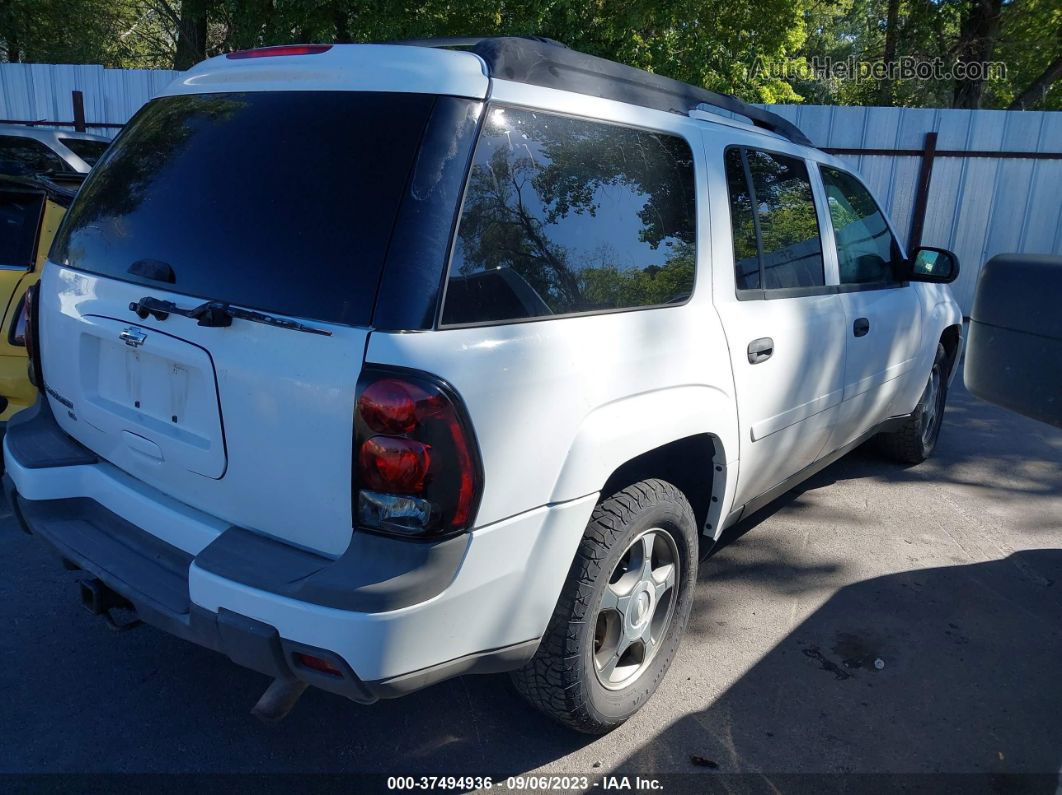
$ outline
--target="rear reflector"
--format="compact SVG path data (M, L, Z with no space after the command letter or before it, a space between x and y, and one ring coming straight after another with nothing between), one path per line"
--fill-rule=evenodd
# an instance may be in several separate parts
M304 667L333 676L342 677L343 675L341 670L328 661L322 658L297 652L292 655L296 663Z
M230 52L225 56L230 59L240 59L281 56L311 55L325 53L333 47L329 44L308 44L304 45L282 45Z
M27 327L25 302L27 297L23 296L17 307L14 321L9 331L8 340L11 345L23 347L26 345L26 331Z

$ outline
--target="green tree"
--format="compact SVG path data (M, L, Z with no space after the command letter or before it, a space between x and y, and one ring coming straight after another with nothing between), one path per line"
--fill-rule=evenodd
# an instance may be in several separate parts
M1062 108L1062 7L1057 0L597 0L418 0L22 0L0 0L0 60L54 63L98 63L111 67L185 68L203 58L234 49L297 42L372 42L439 36L536 34L553 38L575 48L752 101L925 106ZM964 80L820 79L806 68L815 57L845 60L943 59L945 65L990 59L1006 63L1006 73Z
M836 4L817 7L806 19L810 33L800 54L807 59L827 56L838 61L851 57L863 62L909 58L926 62L939 58L947 72L957 63L1001 62L1006 69L969 79L945 77L931 79L823 81L812 79L794 81L794 89L810 101L835 104L879 104L903 106L1060 108L1062 104L1062 8L1056 0L839 0Z

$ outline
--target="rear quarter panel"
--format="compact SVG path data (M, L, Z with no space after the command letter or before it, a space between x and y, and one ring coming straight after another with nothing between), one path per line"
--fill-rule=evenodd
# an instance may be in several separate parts
M372 333L366 361L417 368L446 378L461 396L469 412L483 460L485 484L476 525L481 526L545 504L565 502L600 490L611 473L627 460L667 442L707 431L719 437L725 450L736 450L736 419L726 344L710 304L695 300L686 306L514 324L413 333Z

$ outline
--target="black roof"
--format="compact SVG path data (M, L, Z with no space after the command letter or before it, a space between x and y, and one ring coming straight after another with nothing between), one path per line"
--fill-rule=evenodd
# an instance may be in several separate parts
M483 59L492 77L616 100L655 109L686 114L702 105L708 105L747 117L754 125L778 134L800 145L815 146L797 127L778 115L746 103L736 98L570 49L558 42L541 37L482 37L478 38L442 38L405 41L395 43L418 46L466 48Z

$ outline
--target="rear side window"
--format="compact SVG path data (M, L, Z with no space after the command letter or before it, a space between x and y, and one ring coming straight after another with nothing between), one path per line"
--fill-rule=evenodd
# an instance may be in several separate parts
M805 162L801 159L758 150L732 148L724 155L730 195L731 217L735 254L735 277L738 290L775 290L818 287L825 284L821 240L812 189ZM754 240L758 272L753 269L752 250Z
M155 99L136 115L83 185L53 246L52 258L65 265L106 276L270 312L351 325L369 324L381 270L399 205L435 98L424 94L295 91L188 95Z
M14 192L0 191L0 266L32 267L36 259L37 240L44 203L44 195L25 192Z
M62 144L83 160L90 166L94 166L99 159L106 150L109 144L105 142L65 137L60 136L60 140Z
M897 275L903 260L900 248L889 227L883 214L867 189L854 176L834 168L820 167L833 226L838 258L841 284L894 284L899 282Z
M442 320L446 325L505 321L683 303L692 294L695 266L695 206L693 156L687 141L675 136L540 112L494 106L488 110L470 171L450 268Z
M52 171L61 172L73 171L62 158L37 139L0 135L0 173L20 175L39 174Z

